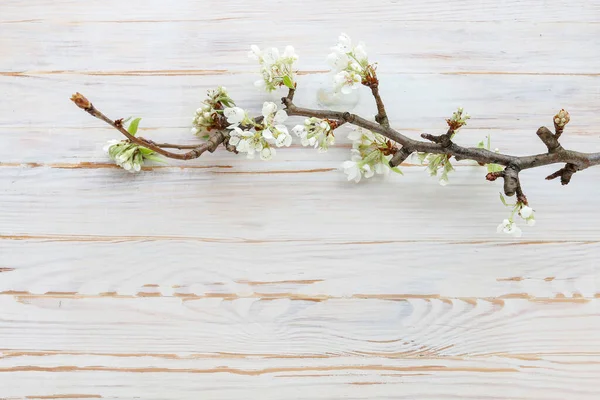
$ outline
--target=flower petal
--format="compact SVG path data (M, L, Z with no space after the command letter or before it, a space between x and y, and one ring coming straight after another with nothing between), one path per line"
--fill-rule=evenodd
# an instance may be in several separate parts
M264 102L262 109L262 115L266 118L267 118L276 112L277 108L276 104L272 102Z

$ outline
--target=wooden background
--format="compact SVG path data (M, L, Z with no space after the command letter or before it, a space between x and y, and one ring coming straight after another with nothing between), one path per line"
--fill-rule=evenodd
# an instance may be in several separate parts
M484 182L482 168L460 165L444 189L419 166L404 165L405 175L351 185L337 168L348 155L347 130L338 137L338 146L325 155L297 146L279 151L274 161L247 160L221 150L185 164L174 162L133 175L113 166L100 148L118 134L74 107L67 98L79 90L111 117L142 116L142 135L159 141L196 143L189 131L191 118L208 88L225 84L240 106L257 111L268 96L253 89L257 68L246 56L250 44L282 46L293 43L300 55L299 106L316 106L316 91L327 78L325 56L341 31L367 43L371 59L378 61L382 92L394 127L415 137L421 132L441 133L450 113L460 104L474 117L456 140L471 145L491 134L494 146L518 155L545 151L534 132L564 106L573 116L562 143L568 148L600 152L600 4L596 1L321 1L154 1L1 0L0 17L0 398L13 399L462 399L598 399L600 395L600 226L600 167L577 174L567 188L543 179L554 167L525 171L522 182L539 221L521 240L497 235L494 229L508 213L497 199L501 184ZM365 90L355 111L367 116L376 110Z

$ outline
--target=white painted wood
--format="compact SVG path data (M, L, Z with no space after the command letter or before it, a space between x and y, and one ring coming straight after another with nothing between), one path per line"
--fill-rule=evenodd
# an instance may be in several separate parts
M174 162L134 176L110 165L100 147L116 134L74 107L67 97L80 90L111 117L142 115L142 135L160 141L197 143L189 131L190 118L208 88L225 84L241 106L257 111L263 101L277 99L254 91L255 67L246 57L248 45L294 45L301 56L297 104L316 107L315 91L327 78L324 57L340 31L367 42L371 58L378 61L383 93L394 126L411 136L444 131L444 119L460 104L474 116L456 141L471 146L491 134L494 145L509 153L530 154L545 151L534 132L564 106L573 118L561 140L567 148L599 152L600 5L589 1L379 1L372 2L311 1L141 1L7 0L0 2L0 328L0 399L410 399L598 399L600 373L599 252L598 169L578 173L568 187L543 180L553 167L524 172L523 183L539 222L521 240L497 235L494 228L507 214L498 199L500 184L483 182L484 169L462 162L444 189L411 160L402 167L406 175L349 186L338 168L348 154L347 127L338 132L337 146L325 155L297 146L279 152L273 162L252 161L220 150L188 163ZM376 111L365 91L354 111L367 116Z

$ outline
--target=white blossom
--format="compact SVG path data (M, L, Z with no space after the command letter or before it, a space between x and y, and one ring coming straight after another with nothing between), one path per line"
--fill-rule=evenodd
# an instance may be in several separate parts
M344 94L348 94L352 92L352 90L357 89L360 85L362 79L361 75L356 72L352 71L347 71L345 70L338 73L334 76L334 87L340 91Z
M532 226L536 225L535 224L534 212L532 208L526 205L521 205L521 207L519 211L519 215L526 221L527 225Z
M327 57L327 62L332 68L334 73L333 80L335 90L347 94L358 87L373 69L369 64L365 43L360 42L354 47L351 40L346 34L342 33L338 38L338 44L330 49L333 51Z
M146 160L161 162L165 162L157 156L155 152L151 150L134 143L132 143L128 140L111 140L104 146L103 150L107 152L110 158L114 160L117 165L130 172L139 172L141 168Z
M234 126L238 125L247 118L247 114L242 108L238 107L228 107L223 110L223 113L227 120L227 122Z
M335 143L335 139L330 123L317 117L313 117L305 119L304 125L296 125L291 131L299 137L303 146L312 146L319 149L320 153L327 151L329 145L333 145Z
M389 163L393 153L396 149L394 144L382 135L360 128L349 134L348 138L353 141L352 155L351 160L343 163L342 167L348 176L348 180L353 180L358 183L362 176L369 178L376 174L387 175L390 170L401 174L402 172L397 168L390 167Z
M294 62L298 60L298 56L292 46L286 46L282 55L277 48L270 48L262 52L258 46L252 45L249 53L249 57L259 62L260 68L261 79L255 82L255 86L270 92L275 90L281 86L286 86L291 89L295 88L295 79L293 69Z
M362 158L358 155L354 155L351 160L345 161L342 165L342 167L347 176L348 181L354 180L356 183L360 182L362 176L365 176L365 178L370 178L375 174L369 165L362 162Z
M272 102L264 102L262 109L263 119L261 123L256 123L255 121L248 118L244 111L244 117L241 122L249 129L243 130L239 125L233 125L230 134L229 144L233 145L238 152L243 152L247 153L248 158L253 158L257 152L263 160L269 160L274 156L275 152L273 146L280 147L284 146L289 147L293 141L287 127L283 123L287 118L287 113L283 110L277 110L277 105ZM227 113L232 116L232 121L237 121L242 112L232 110Z
M522 231L516 224L512 219L504 219L502 223L497 227L497 232L500 233L504 233L509 234L515 237L521 237L522 235Z

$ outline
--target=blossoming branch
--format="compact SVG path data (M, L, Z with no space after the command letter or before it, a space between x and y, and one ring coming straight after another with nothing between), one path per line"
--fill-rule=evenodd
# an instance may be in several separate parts
M259 62L261 78L254 85L270 92L283 88L287 88L287 95L281 98L281 108L273 102L264 102L261 114L254 117L237 105L223 86L208 91L207 96L193 117L191 132L206 140L197 145L158 143L137 135L140 118L128 120L108 118L79 92L70 98L78 107L110 125L126 137L122 140L112 140L104 147L110 158L127 171L138 172L146 162L164 162L163 157L184 160L196 159L207 151L212 153L220 146L233 153L245 153L249 159L257 155L263 160L271 160L276 154L276 148L289 147L293 140L285 123L289 115L306 117L304 123L290 129L303 146L309 146L324 152L335 143L334 131L346 122L357 128L348 135L353 144L349 159L341 165L349 181L360 182L377 174L386 175L391 171L402 174L399 167L411 154L416 154L432 176L439 176L440 185L446 185L453 170L452 161L473 160L486 169L485 179L492 182L502 177L504 184L500 200L511 212L497 228L497 232L520 236L522 232L516 221L518 217L530 226L535 224L534 211L530 206L522 188L519 175L521 171L560 162L565 165L545 179L551 180L559 177L563 185L568 184L575 173L600 163L600 153L585 153L564 149L558 141L570 119L569 113L561 109L553 118L554 131L542 126L535 132L547 148L547 152L528 156L514 156L502 153L497 149L492 150L490 137L473 147L461 147L452 140L471 117L460 107L446 121L449 130L443 135L421 134L422 141L410 138L391 127L383 101L379 93L379 80L376 73L376 64L369 61L365 44L361 42L355 45L347 35L342 34L326 59L332 68L332 88L343 95L358 89L361 85L370 89L378 111L372 120L347 112L302 108L295 105L294 96L298 84L294 64L299 58L292 46L287 46L281 54L277 48L263 50L252 45L249 57ZM504 196L515 197L515 202L509 203Z

